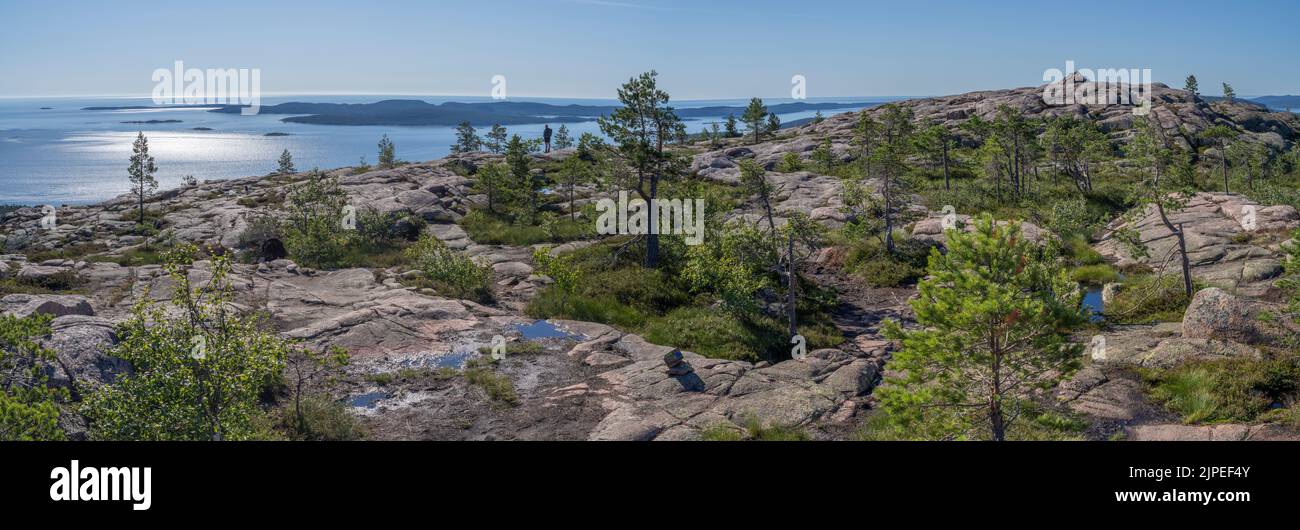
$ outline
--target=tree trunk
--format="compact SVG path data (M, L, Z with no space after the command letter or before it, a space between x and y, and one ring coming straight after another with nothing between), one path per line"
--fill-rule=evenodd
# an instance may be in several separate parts
M796 293L797 285L794 255L794 236L793 230L787 240L787 302L786 300L789 328L789 333L791 337L798 334L797 325Z
M1190 272L1189 260L1186 249L1183 227L1181 223L1175 227L1168 218L1162 204L1156 203L1158 213L1165 227L1177 236L1178 240L1182 273L1185 292L1186 296L1190 299L1193 294L1193 285Z
M1180 222L1177 233L1179 244L1181 259L1181 265L1183 274L1185 293L1189 300L1193 295L1193 286L1190 272L1189 261L1186 249L1183 226Z
M996 441L1005 441L1005 428L1003 415L1000 409L1000 404L995 397L990 402L990 411L989 413L993 438Z
M945 187L945 191L950 191L950 179L948 153L948 144L945 138L943 142L943 155L942 159L943 163L943 168Z
M1229 188L1229 177L1227 157L1225 144L1220 144L1221 158L1221 164L1224 184L1225 194L1230 193Z
M894 243L892 235L892 217L891 213L892 207L890 184L892 179L890 169L886 168L883 182L884 218L885 223L884 230L884 236L887 253L892 255L894 251Z
M295 413L297 420L299 434L305 433L305 420L301 406L301 400L303 381L300 373L296 384L294 399Z

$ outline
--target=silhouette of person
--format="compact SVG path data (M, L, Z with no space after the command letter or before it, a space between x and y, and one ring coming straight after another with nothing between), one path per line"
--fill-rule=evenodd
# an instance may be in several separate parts
M543 132L543 138L545 146L545 152L548 153L551 151L551 144L552 130L549 126L549 124L545 124Z

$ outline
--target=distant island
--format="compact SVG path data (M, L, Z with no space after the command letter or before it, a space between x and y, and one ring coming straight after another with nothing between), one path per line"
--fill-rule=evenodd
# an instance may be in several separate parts
M467 121L476 126L513 125L532 123L572 123L590 121L609 114L618 107L613 105L558 105L536 102L511 102L501 101L474 103L449 102L434 104L419 100L394 99L361 104L291 102L261 107L259 114L294 115L279 120L283 122L328 125L450 126ZM769 105L770 112L779 114L875 106L878 102L827 102L817 103L795 102ZM208 109L211 113L238 114L245 107L240 105L174 105L158 106L87 107L83 109L97 111L155 109ZM678 116L686 119L735 115L739 117L745 109L739 106L709 106L675 109Z
M611 105L557 105L535 102L493 102L469 103L451 102L432 104L419 100L384 100L378 102L362 104L292 102L262 107L259 114L294 114L280 120L284 122L326 125L452 126L467 121L476 126L507 125L548 122L555 123L570 123L590 121L609 114L619 107ZM783 113L864 107L873 104L861 102L812 103L796 102L768 106L772 113ZM744 107L711 106L705 107L675 109L681 118L694 118L743 113ZM229 105L215 109L210 112L233 114L240 113L244 106Z
M125 121L119 123L126 124L153 124L176 123L182 123L182 120L169 119L165 120L158 120L147 120Z
M271 137L275 137L290 136L290 134L289 133L279 132L268 132L270 133L266 133L262 136Z
M1276 96L1264 96L1250 99L1253 101L1264 105L1271 109L1282 110L1287 110L1295 108L1300 108L1300 95L1278 95Z

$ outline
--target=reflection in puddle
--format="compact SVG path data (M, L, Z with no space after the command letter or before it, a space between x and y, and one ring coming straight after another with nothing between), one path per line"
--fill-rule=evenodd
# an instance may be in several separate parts
M529 324L515 324L516 329L522 334L524 339L531 340L553 338L560 338L578 340L582 339L582 336L562 330L552 323L545 320L539 320Z
M1102 287L1094 286L1088 286L1082 302L1084 310L1088 313L1088 317L1091 322L1097 322L1103 320L1104 305L1102 293Z

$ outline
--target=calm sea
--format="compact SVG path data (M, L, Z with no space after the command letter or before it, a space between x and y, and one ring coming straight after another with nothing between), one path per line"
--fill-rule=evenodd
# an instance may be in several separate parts
M361 157L374 164L377 140L385 133L394 141L399 159L423 162L445 156L454 140L453 127L338 126L283 123L284 115L241 116L194 109L160 109L85 111L85 107L151 105L149 98L0 98L0 204L84 204L108 199L128 191L126 170L136 132L143 131L149 139L150 151L157 161L160 188L178 187L187 174L206 181L266 174L274 170L281 150L289 149L299 170L355 165ZM262 99L263 106L292 101L363 103L395 98L424 100L431 103L491 101L483 97L359 96L285 96ZM610 105L611 100L514 98L513 100L566 104ZM679 108L719 105L744 106L748 99L673 102ZM540 136L543 123L509 126L509 132L528 137ZM575 138L583 132L600 133L595 121L567 125ZM694 134L719 117L688 120L688 130ZM835 101L842 102L878 101L882 98L809 98L809 102ZM812 112L780 115L784 123L813 116ZM122 121L179 120L179 123L126 124ZM770 105L791 100L766 100ZM288 136L265 136L269 133L284 133Z

